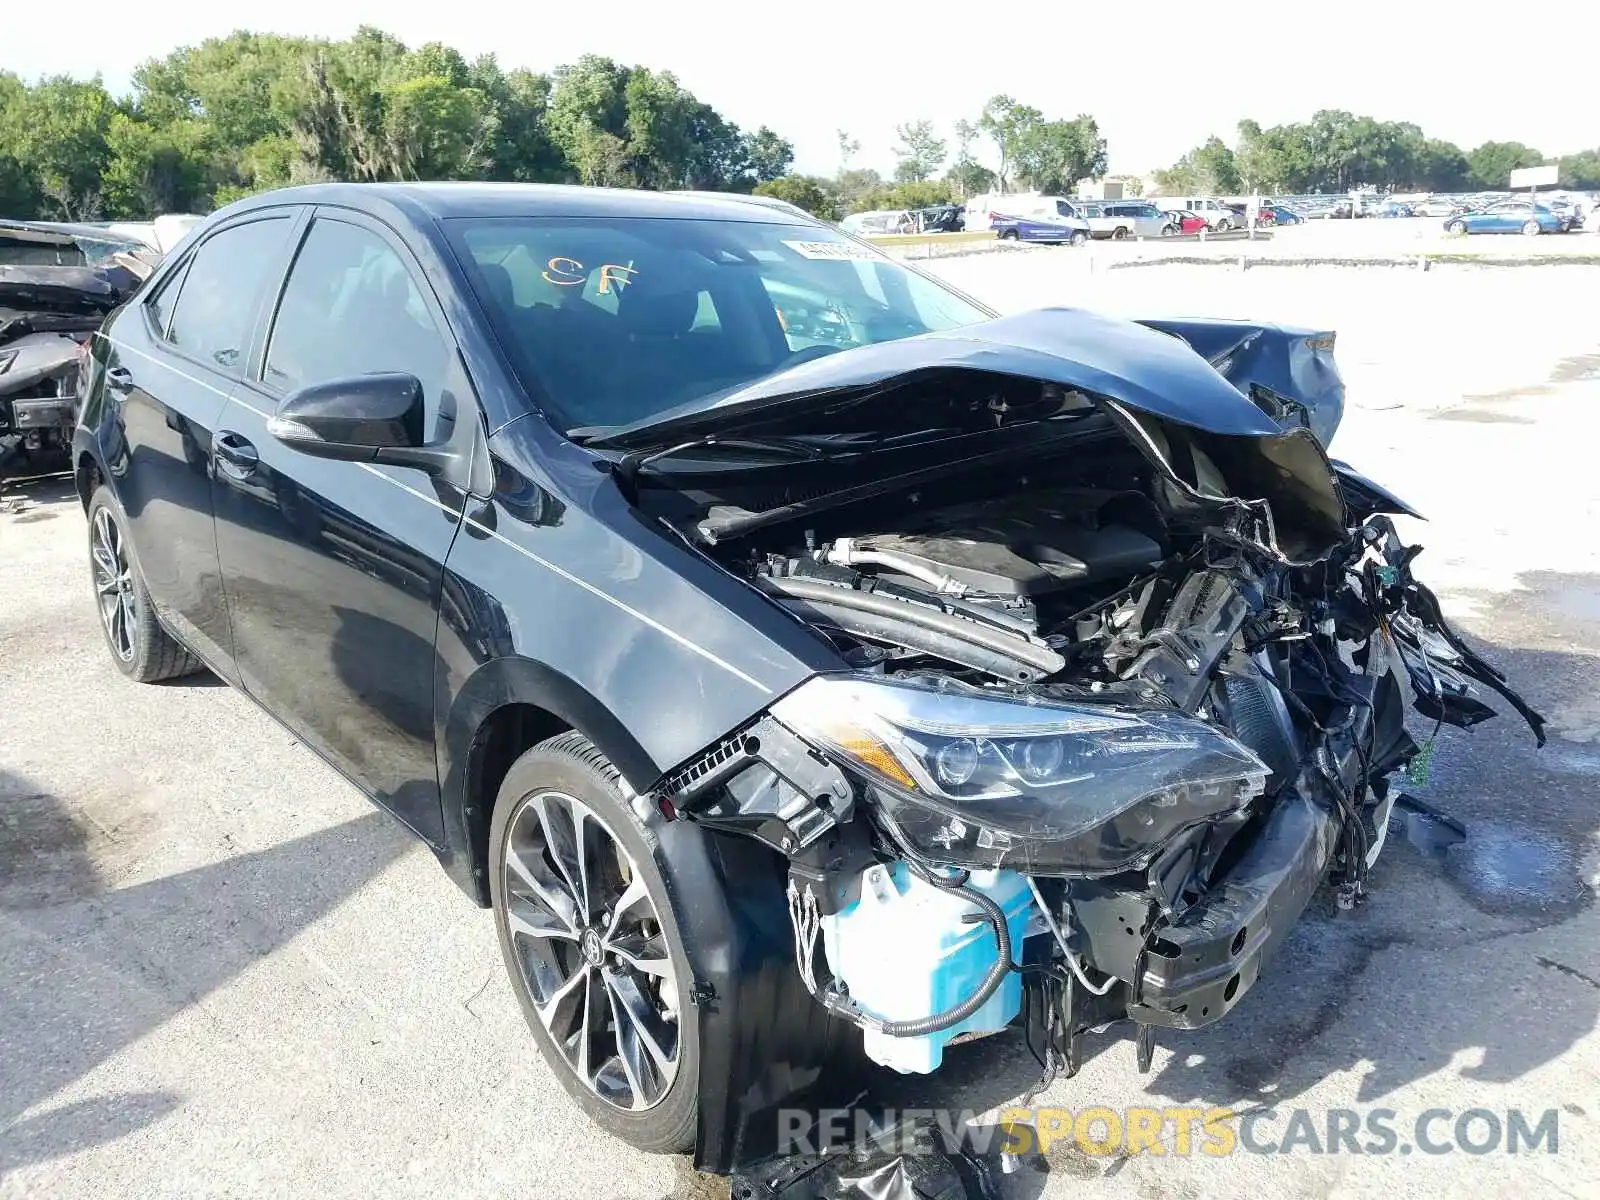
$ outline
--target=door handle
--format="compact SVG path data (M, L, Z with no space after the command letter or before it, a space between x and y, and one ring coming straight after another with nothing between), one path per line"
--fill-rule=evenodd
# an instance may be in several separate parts
M257 468L260 461L258 452L251 442L239 434L229 431L220 431L213 437L213 452L218 465L225 473L236 479L248 478Z
M108 368L106 372L106 378L108 383L122 391L132 387L133 383L132 373L128 368L119 365Z

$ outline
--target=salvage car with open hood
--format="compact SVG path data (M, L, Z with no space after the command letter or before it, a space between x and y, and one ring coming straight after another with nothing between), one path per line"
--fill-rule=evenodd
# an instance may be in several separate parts
M149 275L160 255L130 239L96 227L0 220L0 475L61 466L72 437L83 346L102 320Z
M736 199L503 185L325 185L258 196L213 215L97 337L76 455L107 642L126 675L152 680L207 666L254 698L431 846L452 878L494 913L510 982L550 1067L597 1124L647 1150L694 1149L702 1167L732 1171L771 1144L775 1107L802 1103L865 1063L913 1074L939 1070L947 1046L1019 1026L1047 1070L1071 1072L1084 1030L1125 1021L1147 1066L1153 1030L1204 1027L1238 1006L1319 886L1360 905L1398 793L1390 780L1417 752L1404 717L1468 726L1493 714L1476 692L1497 692L1540 732L1541 720L1447 625L1392 521L1407 505L1328 454L1344 398L1329 331L1221 321L1128 323L1069 308L1002 316L825 225Z

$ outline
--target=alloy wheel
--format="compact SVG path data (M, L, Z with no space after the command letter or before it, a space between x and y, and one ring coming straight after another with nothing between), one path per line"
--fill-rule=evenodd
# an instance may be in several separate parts
M604 820L579 799L548 790L523 799L510 821L501 866L506 925L521 978L537 1016L566 1067L604 1102L620 1110L638 1112L658 1105L671 1087L678 1068L680 1042L677 981L663 924L636 862Z
M120 529L107 508L101 507L95 511L92 524L91 555L93 578L101 619L113 651L121 661L128 662L134 658L137 621L135 591L131 565Z

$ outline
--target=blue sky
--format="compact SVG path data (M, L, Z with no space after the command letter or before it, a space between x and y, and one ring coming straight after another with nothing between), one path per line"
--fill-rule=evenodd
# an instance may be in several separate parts
M926 116L944 131L1002 90L1055 116L1094 113L1110 145L1112 171L1142 173L1171 161L1213 132L1232 140L1236 121L1247 114L1268 124L1301 119L1324 107L1419 123L1427 133L1470 147L1488 139L1528 141L1551 155L1600 145L1600 116L1592 70L1600 33L1600 7L1588 2L1508 7L1433 3L1404 6L1282 2L1193 8L1187 26L1174 19L1179 5L1157 2L1107 7L1053 1L999 9L971 2L856 5L836 9L715 0L508 5L480 0L379 4L332 0L276 0L269 6L79 0L64 7L17 0L8 6L0 38L0 66L30 78L45 73L103 74L109 87L122 92L138 61L236 28L341 38L362 23L376 24L412 44L439 39L469 55L493 51L504 65L546 70L588 52L674 71L686 86L743 127L769 124L795 143L798 169L829 174L839 165L835 130L845 128L863 144L855 165L893 166L894 124Z

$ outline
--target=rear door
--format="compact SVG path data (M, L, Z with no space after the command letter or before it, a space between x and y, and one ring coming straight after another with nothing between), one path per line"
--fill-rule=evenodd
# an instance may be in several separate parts
M92 397L117 499L124 510L138 562L153 603L164 623L215 670L230 673L232 649L218 568L209 475L212 436L228 396L242 376L268 279L281 270L300 208L258 210L209 232L148 298L121 311L109 325L97 354L105 357L96 378L102 394Z
M220 417L214 489L218 549L242 685L304 740L420 834L437 842L442 835L433 725L434 641L444 562L460 522L466 493L417 469L313 458L274 440L266 426L278 402L298 387L367 373L408 372L421 380L427 402L427 441L476 436L479 412L437 299L411 254L387 225L347 210L319 208L299 243L252 370Z

